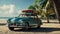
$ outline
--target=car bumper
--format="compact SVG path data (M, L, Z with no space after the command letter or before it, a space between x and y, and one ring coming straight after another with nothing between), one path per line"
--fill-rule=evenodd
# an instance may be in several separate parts
M7 25L9 25L9 27L16 27L17 29L17 27L21 28L25 27L25 24L20 24L12 23Z
M20 28L24 28L26 26L8 26L11 27Z

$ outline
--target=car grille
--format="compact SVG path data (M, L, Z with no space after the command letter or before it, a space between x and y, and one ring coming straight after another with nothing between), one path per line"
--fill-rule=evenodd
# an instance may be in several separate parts
M18 25L20 24L14 23L9 24L12 25Z

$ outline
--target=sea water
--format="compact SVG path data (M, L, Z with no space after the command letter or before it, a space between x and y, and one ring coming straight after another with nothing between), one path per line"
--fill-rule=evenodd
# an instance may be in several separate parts
M11 17L0 17L0 23L7 23L7 21L9 18L13 18Z

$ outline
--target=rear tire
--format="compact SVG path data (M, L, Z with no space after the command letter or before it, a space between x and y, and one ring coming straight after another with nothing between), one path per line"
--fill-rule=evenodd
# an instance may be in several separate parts
M37 27L38 28L40 28L39 24Z

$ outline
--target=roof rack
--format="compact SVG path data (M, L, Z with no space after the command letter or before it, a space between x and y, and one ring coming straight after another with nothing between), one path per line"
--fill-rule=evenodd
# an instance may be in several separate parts
M33 13L33 10L24 10L21 12L32 13Z

